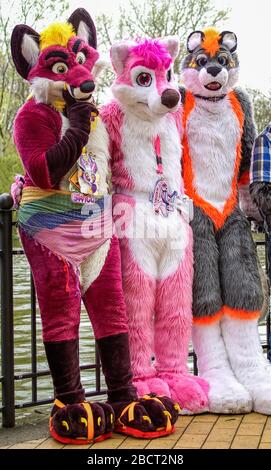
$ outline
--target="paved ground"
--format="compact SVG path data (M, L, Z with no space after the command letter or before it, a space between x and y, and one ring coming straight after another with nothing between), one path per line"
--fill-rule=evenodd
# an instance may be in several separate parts
M180 416L176 425L176 431L173 435L159 439L149 440L145 440L130 438L115 433L112 438L103 442L92 445L82 446L73 446L69 445L65 446L48 437L47 420L30 426L26 425L19 429L19 427L14 430L3 430L0 434L0 448L8 448L15 449L23 448L28 449L32 448L45 449L67 448L119 449L182 449L186 448L191 449L254 449L258 448L263 449L271 449L271 417L266 416L255 413L251 413L247 415L220 415L206 414L194 417Z

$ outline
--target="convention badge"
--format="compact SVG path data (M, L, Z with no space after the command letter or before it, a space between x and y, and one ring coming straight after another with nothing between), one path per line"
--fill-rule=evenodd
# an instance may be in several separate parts
M98 172L98 168L95 157L91 152L87 151L82 153L78 160L77 164L78 168L78 180L80 188L80 192L84 194L97 196L99 187L98 186L99 181L100 177Z
M83 194L79 192L72 192L71 197L71 199L73 203L82 204L87 204L94 203L96 202L96 198L94 196L88 195Z
M71 175L69 178L70 186L71 191L80 191L80 187L78 179L78 170L76 169Z
M166 179L163 177L156 181L155 185L154 190L150 195L150 201L152 202L155 213L163 215L164 217L168 217L169 213L174 211L175 207L175 200L178 195L177 191L169 192L168 183Z

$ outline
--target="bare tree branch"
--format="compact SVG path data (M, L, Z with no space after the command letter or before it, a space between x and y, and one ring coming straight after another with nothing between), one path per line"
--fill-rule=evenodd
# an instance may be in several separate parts
M12 18L11 11L16 11L17 14L16 23L28 24L30 26L39 30L45 27L51 20L55 20L59 17L62 21L62 16L68 7L68 2L64 0L60 0L56 2L53 0L12 0L4 10L0 4L0 107L0 157L4 155L11 144L12 140L12 129L14 117L17 111L26 99L29 92L29 87L28 83L18 76L13 65L10 48L10 38L12 30L15 25L11 19Z
M104 14L97 18L97 26L98 36L101 42L101 50L104 52L108 51L112 43L118 39L135 38L139 36L148 37L161 37L169 35L179 35L182 45L179 57L175 60L175 69L178 74L180 68L181 58L184 52L184 44L189 33L194 30L203 28L207 25L213 26L217 26L228 17L228 10L223 10L219 11L215 9L212 0L143 0L141 3L136 0L129 0L125 7L120 7L119 14L115 19L109 18ZM100 95L110 84L110 78L114 76L107 73L101 82L99 90Z

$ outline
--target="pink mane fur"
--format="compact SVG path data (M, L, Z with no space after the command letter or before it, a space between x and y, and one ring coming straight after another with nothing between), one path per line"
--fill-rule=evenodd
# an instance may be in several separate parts
M135 46L130 49L130 55L134 58L143 59L145 66L152 69L161 68L168 69L172 62L172 58L167 50L164 45L159 42L159 40L155 40L145 39L144 41Z
M166 48L159 40L145 39L142 43L138 39L138 44L129 48L129 55L127 59L122 72L117 78L117 83L121 82L130 85L132 85L130 76L130 72L132 68L138 65L141 65L154 70L158 71L162 69L167 70L172 62L172 58Z

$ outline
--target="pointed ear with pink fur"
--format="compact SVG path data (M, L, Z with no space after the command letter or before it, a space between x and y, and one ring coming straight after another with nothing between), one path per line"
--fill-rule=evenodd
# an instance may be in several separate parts
M112 64L115 71L118 75L120 75L124 69L125 63L129 55L131 44L130 44L126 42L120 42L112 45L110 53L111 59Z
M178 36L167 36L161 40L162 43L168 51L171 56L173 60L175 60L179 53L180 49L180 40Z

